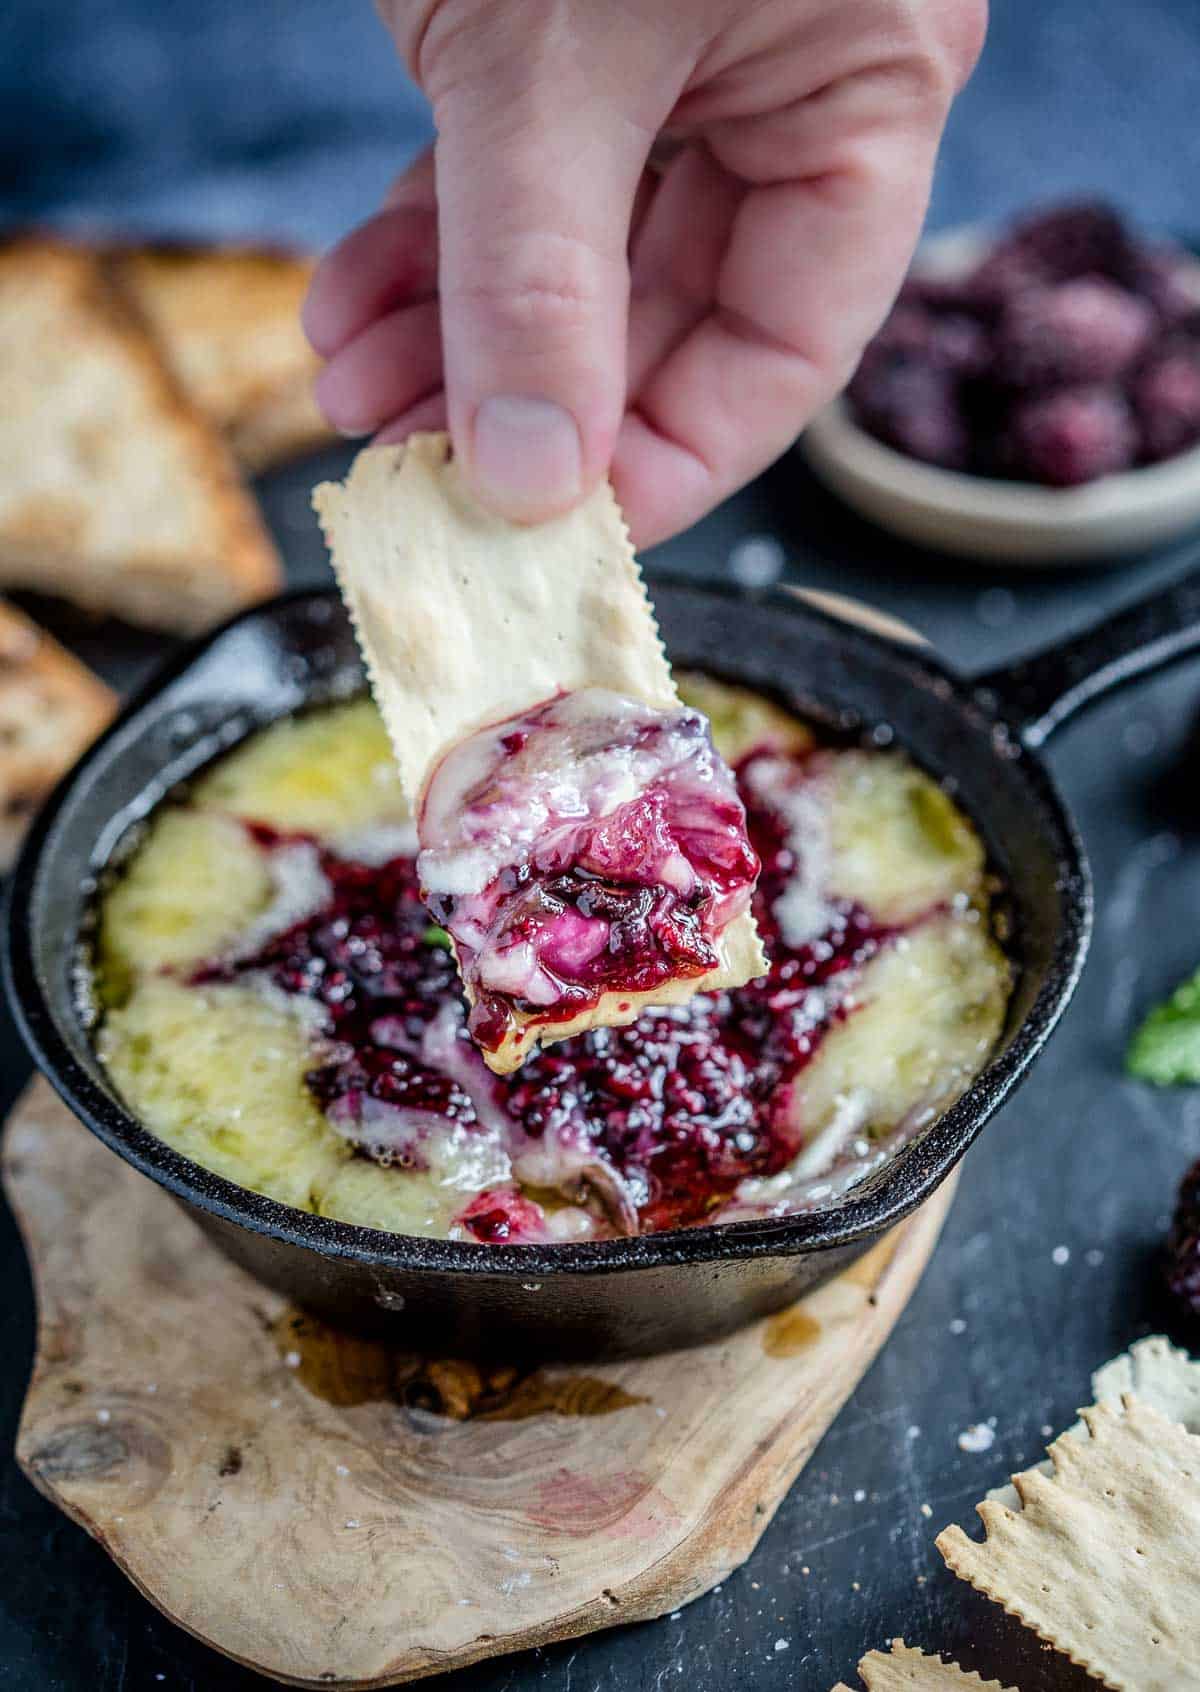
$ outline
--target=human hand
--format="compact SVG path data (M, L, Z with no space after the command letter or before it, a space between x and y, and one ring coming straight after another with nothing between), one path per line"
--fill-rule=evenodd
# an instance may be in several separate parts
M983 37L983 0L545 0L381 0L385 20L433 107L438 141L395 185L384 210L339 242L318 268L303 315L313 347L329 361L318 381L319 402L340 429L398 441L415 429L448 428L478 498L516 521L537 521L568 508L608 470L640 547L680 530L767 465L848 378L901 283L924 217L934 157L951 100L971 70Z

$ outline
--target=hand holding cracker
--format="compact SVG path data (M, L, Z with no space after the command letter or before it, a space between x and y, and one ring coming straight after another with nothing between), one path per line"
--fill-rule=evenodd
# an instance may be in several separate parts
M704 717L680 705L619 511L606 483L573 511L533 530L484 512L470 493L445 436L418 435L403 448L373 448L359 455L346 485L326 484L314 496L417 820L423 893L454 944L471 1009L470 1029L494 1071L512 1071L536 1042L632 1021L644 1006L680 1003L696 993L740 985L766 968L749 907L758 868L730 774L714 751Z
M736 0L669 0L614 9L591 0L390 0L380 8L407 63L433 104L438 143L396 185L384 210L337 246L317 273L304 318L315 349L329 360L318 398L339 428L401 440L414 430L449 428L473 493L493 511L534 522L569 509L609 472L639 548L684 527L770 463L846 380L897 291L920 230L940 128L983 40L983 0L885 0L866 8L819 0L748 6Z

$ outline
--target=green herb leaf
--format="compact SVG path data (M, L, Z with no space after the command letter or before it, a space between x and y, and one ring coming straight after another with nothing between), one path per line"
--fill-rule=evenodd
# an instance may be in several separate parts
M425 944L442 948L448 950L451 944L450 937L445 929L435 924L430 924L423 932L422 939Z
M1132 1038L1126 1057L1127 1071L1135 1077L1162 1086L1181 1084L1200 1084L1200 975L1199 971L1181 985L1168 1001L1152 1010Z

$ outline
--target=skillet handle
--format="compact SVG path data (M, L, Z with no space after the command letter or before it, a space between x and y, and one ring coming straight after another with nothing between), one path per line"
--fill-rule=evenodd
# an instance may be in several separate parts
M1032 750L1040 747L1057 726L1094 699L1156 669L1200 651L1200 570L1193 571L1166 589L1114 615L1077 636L974 679L972 687L987 707L996 710L1018 728L1022 742Z

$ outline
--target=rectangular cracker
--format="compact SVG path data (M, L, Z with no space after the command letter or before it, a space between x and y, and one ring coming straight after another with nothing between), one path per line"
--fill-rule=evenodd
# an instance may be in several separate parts
M108 722L115 709L115 696L94 674L29 619L6 604L0 603L0 868L7 869L14 860L29 817L90 742Z
M680 704L629 538L611 487L604 482L576 510L533 528L511 524L482 509L468 491L445 434L417 434L402 446L368 448L358 455L345 484L323 483L312 496L355 625L372 687L390 734L405 790L415 811L430 771L451 746L481 728L520 713L561 691L598 686L666 711ZM537 1040L560 1040L590 1027L629 1024L645 1006L684 1002L697 992L737 986L765 971L766 963L752 917L747 914L729 924L720 939L720 963L713 971L642 994L605 994L594 1008L564 1023L521 1025L486 1062L500 1074L516 1068Z
M767 965L753 917L748 912L730 922L715 942L720 963L714 969L697 976L668 980L655 989L641 993L611 992L602 994L594 1006L571 1019L547 1024L531 1018L527 1023L519 1020L495 1051L480 1049L484 1060L497 1075L514 1072L538 1044L553 1044L594 1027L622 1027L634 1022L645 1008L687 1003L697 992L712 992L739 986L765 972Z
M417 434L402 446L368 448L357 455L346 483L321 483L312 495L343 593L354 618L374 691L393 742L403 784L414 809L431 767L451 745L489 724L508 718L562 690L602 687L665 710L680 704L623 521L610 487L603 483L578 509L533 529L509 523L483 510L469 495L445 434Z
M0 362L5 390L0 425L0 584L60 596L89 609L184 633L200 631L232 612L275 591L282 580L278 555L224 442L179 385L146 325L111 279L97 253L46 237L28 237L0 246Z
M1180 1423L1191 1433L1200 1435L1200 1364L1172 1345L1165 1336L1155 1335L1138 1340L1127 1352L1123 1352L1093 1372L1090 1383L1094 1403L1119 1403L1128 1392L1172 1421ZM1011 1483L988 1491L987 1497L1010 1508L1019 1508L1019 1497ZM1066 1431L1073 1436L1087 1438L1086 1424L1080 1419ZM1053 1474L1053 1464L1048 1459L1035 1466L1044 1474Z
M950 1568L1115 1692L1177 1692L1200 1684L1195 1658L1200 1631L1200 1583L1195 1565L1200 1538L1200 1439L1130 1394L1120 1405L1100 1404L1081 1412L1089 1438L1063 1434L1051 1446L1052 1475L1032 1469L1013 1478L1020 1506L1014 1510L988 1498L976 1506L987 1533L983 1542L972 1541L958 1526L947 1528L935 1542Z
M1162 1335L1153 1335L1135 1342L1131 1348L1103 1365L1091 1376L1094 1402L1118 1402L1128 1393L1172 1421L1182 1424L1190 1434L1200 1434L1200 1364Z
M902 1639L892 1639L889 1655L876 1651L869 1652L858 1664L858 1672L868 1692L1017 1692L1016 1688L1004 1689L998 1681L983 1681L977 1673L963 1670L956 1664L905 1645ZM839 1683L832 1692L851 1692L843 1683Z

